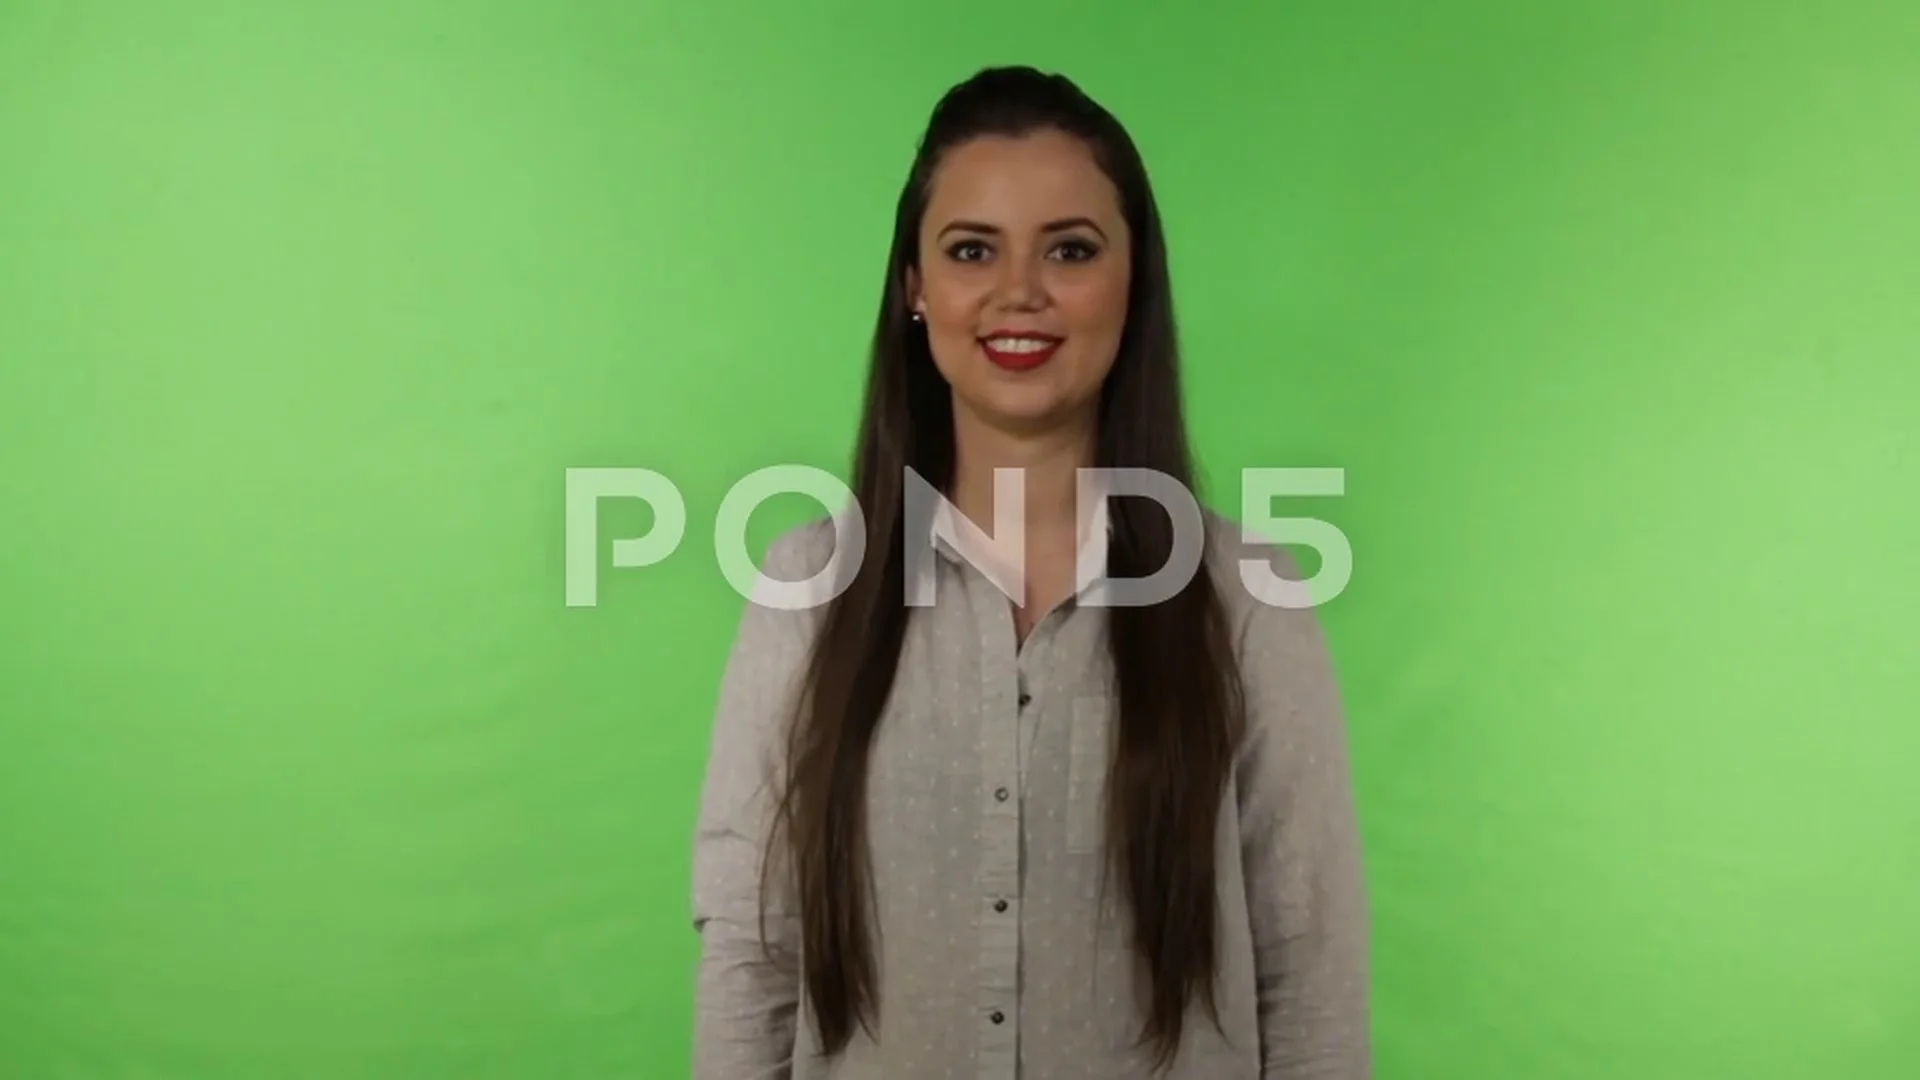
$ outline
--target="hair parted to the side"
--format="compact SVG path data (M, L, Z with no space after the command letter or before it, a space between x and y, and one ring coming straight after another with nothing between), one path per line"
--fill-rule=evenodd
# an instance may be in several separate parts
M866 559L821 618L791 734L773 842L787 849L767 864L789 866L801 911L805 993L825 1053L839 1053L858 1026L872 1033L878 1023L866 842L865 783L871 743L892 689L911 611L905 597L905 471L910 468L941 492L949 492L955 470L950 390L933 363L924 328L912 320L907 284L933 177L945 153L975 137L1057 131L1083 139L1117 189L1132 236L1129 306L1118 357L1102 390L1095 466L1155 469L1193 488L1194 477L1181 402L1176 332L1162 226L1144 165L1123 125L1064 76L1016 66L985 69L950 90L935 106L898 201L850 487L866 520ZM1219 933L1215 892L1216 831L1244 719L1227 611L1211 574L1201 572L1173 598L1152 606L1108 608L1108 642L1118 717L1106 812L1108 873L1120 884L1143 986L1142 1040L1163 1067L1177 1053L1189 1004L1197 1000L1218 1024L1213 989ZM1174 525L1164 510L1141 499L1115 499L1110 508L1109 577L1146 576L1166 563L1174 547Z

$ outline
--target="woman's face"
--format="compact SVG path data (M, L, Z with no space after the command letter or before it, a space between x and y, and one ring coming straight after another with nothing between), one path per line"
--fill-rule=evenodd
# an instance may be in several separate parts
M953 149L936 172L920 234L920 270L908 280L909 299L924 320L935 365L953 389L956 409L1001 429L1026 430L1058 424L1091 410L1117 353L1127 314L1131 245L1117 192L1082 141L1065 134L1047 132L1016 138L984 137Z

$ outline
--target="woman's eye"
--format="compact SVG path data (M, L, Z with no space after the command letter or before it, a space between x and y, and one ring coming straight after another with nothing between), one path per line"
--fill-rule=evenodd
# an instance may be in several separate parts
M1058 250L1063 253L1065 260L1072 262L1085 261L1092 258L1098 252L1094 246L1083 241L1075 240L1069 240L1061 244Z
M1050 257L1069 262L1084 262L1098 255L1098 247L1081 240L1069 240L1061 243L1050 252ZM950 245L946 250L948 257L957 261L966 262L980 261L988 257L989 249L983 241L967 240Z

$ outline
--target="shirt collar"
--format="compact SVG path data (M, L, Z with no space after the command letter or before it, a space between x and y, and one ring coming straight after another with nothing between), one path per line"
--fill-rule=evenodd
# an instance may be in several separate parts
M1009 544L1010 532L1005 536L990 536L943 498L934 508L925 542L946 561L972 566L1006 592L1013 592L1018 551ZM1079 484L1081 519L1076 563L1075 598L1105 575L1112 525L1105 486L1094 474L1083 472Z

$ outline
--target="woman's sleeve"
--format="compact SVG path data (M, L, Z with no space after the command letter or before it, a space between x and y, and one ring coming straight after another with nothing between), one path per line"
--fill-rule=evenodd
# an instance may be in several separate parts
M786 724L805 659L807 612L787 611L748 600L723 671L698 813L693 852L693 924L700 937L693 1057L693 1080L786 1080L791 1074L800 991L797 906L783 874L770 876L762 942L761 869L773 817ZM801 536L789 532L770 548L764 573L789 580L809 576L797 566Z
M1236 781L1240 831L1255 954L1262 1047L1262 1080L1367 1080L1370 1076L1368 917L1344 715L1331 658L1316 615L1311 609L1291 609L1254 602L1245 624L1241 653L1246 682L1249 727ZM1281 576L1298 579L1290 559L1278 548L1264 552Z

